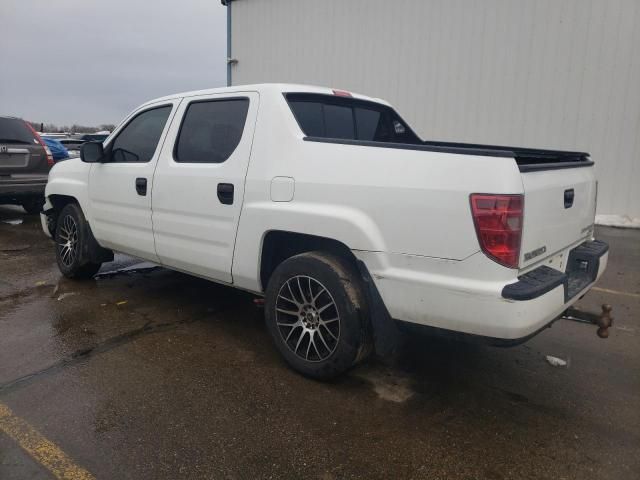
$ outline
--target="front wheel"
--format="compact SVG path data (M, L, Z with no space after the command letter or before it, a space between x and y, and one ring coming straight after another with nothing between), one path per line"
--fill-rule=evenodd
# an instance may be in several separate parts
M79 279L91 278L97 273L101 266L101 263L96 263L85 260L86 256L85 252L89 247L87 235L88 226L81 210L79 206L75 204L69 204L62 209L57 221L55 236L56 250L56 257L57 263L62 274L68 278Z
M269 281L266 293L265 312L267 326L276 346L287 362L293 369L307 376L320 379L328 379L343 373L368 355L373 350L364 292L361 279L354 267L348 262L339 257L321 252L310 252L291 257L278 266Z

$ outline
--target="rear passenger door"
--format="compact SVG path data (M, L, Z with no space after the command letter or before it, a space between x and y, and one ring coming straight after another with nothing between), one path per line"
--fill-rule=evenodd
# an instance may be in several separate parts
M184 98L179 108L161 153L153 182L152 216L156 249L162 264L180 270L227 283L232 283L231 271L236 234L244 195L245 178L250 156L259 97L256 92L207 95Z

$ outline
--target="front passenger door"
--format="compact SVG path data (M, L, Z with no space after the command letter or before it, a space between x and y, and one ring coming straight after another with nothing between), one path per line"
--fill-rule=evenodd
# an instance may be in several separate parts
M154 172L159 151L170 121L172 113L178 102L174 101L145 107L132 115L104 148L105 152L104 162L92 165L89 181L90 221L93 234L102 246L152 261L159 262L155 249L151 218L151 198Z

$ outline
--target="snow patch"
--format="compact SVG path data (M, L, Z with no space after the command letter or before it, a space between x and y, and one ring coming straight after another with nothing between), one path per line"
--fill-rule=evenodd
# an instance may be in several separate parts
M548 355L546 357L546 361L551 365L555 367L566 367L568 362L560 358Z
M5 223L11 225L19 225L23 223L23 219L10 219L6 220L2 220L2 223Z
M604 214L596 215L595 222L598 225L618 227L631 228L640 228L640 218L636 218L625 215Z

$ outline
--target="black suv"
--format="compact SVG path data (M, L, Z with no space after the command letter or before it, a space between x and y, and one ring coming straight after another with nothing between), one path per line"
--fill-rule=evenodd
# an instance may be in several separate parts
M54 163L51 153L35 130L25 121L17 118L0 116L0 204L14 204L21 205L29 213L36 213L40 211L44 200L44 193L49 171Z

